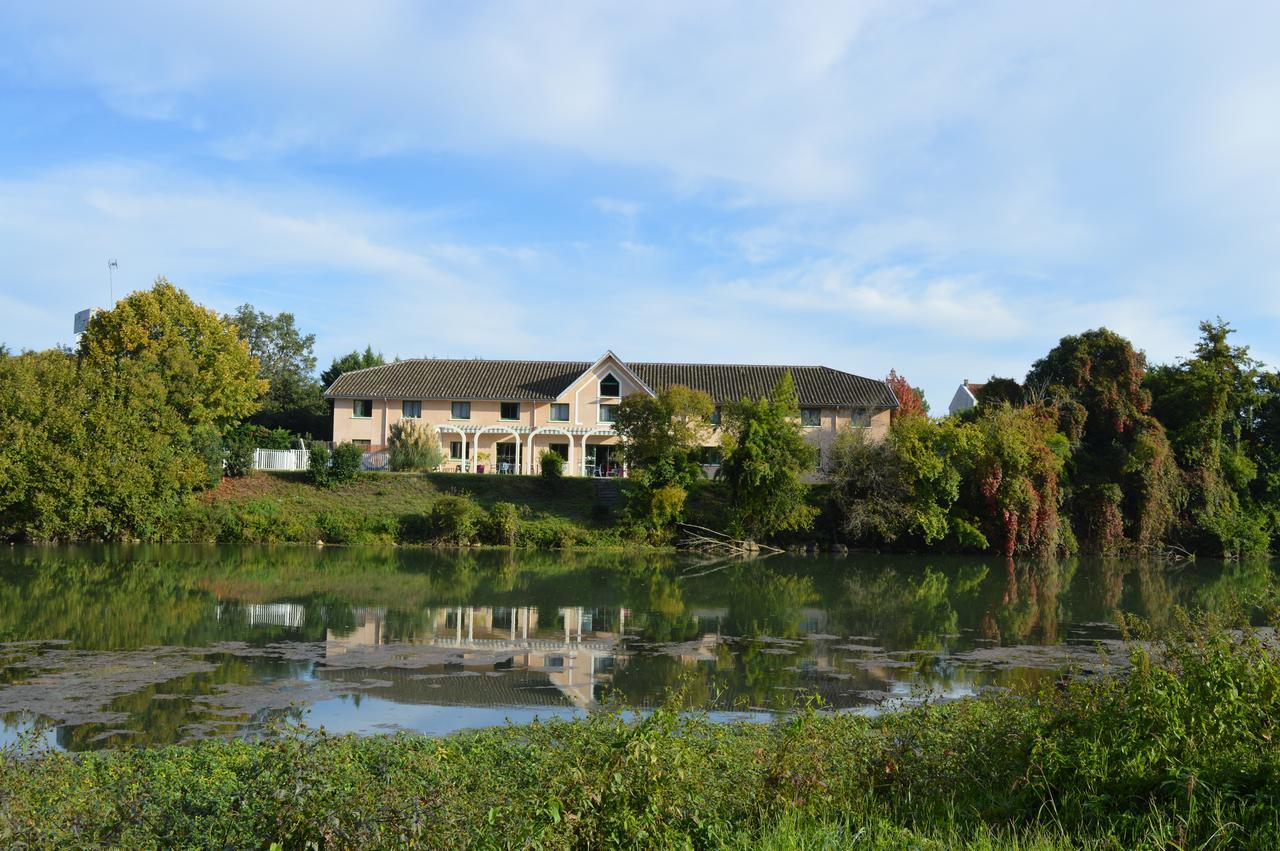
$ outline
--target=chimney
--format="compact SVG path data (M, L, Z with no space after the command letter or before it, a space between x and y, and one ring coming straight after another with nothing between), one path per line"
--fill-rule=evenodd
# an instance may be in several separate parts
M963 380L963 386L967 387L969 384L968 378L964 379Z

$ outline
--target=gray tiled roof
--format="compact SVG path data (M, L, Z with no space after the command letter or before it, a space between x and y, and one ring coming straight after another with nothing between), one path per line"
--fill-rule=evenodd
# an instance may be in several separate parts
M589 362L530 361L463 359L416 359L345 373L325 392L329 398L397 398L451 400L552 401L593 364ZM654 390L678 384L707 392L718 403L733 403L745 398L768 395L784 372L791 371L801 405L832 407L897 407L896 397L884 382L825 367L712 364L627 363L637 376Z

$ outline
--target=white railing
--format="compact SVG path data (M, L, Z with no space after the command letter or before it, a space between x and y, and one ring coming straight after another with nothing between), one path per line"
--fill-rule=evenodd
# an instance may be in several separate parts
M304 449L287 450L265 449L259 448L254 450L253 465L254 470L275 471L298 471L308 469L309 459L309 451Z

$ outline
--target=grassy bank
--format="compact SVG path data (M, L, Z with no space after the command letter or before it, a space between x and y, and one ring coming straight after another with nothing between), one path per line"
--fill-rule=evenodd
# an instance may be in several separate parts
M535 724L444 738L288 736L259 743L209 742L195 746L85 754L10 754L0 760L0 843L7 847L265 847L403 847L894 847L1277 847L1280 843L1280 664L1274 646L1205 624L1150 654L1138 650L1128 678L1079 681L1034 694L990 696L869 719L808 712L774 724L717 724L660 710L638 724L608 713L584 721Z
M484 544L550 548L639 546L649 543L643 532L623 523L622 503L598 500L594 480L568 477L551 483L537 477L457 474L361 473L354 481L326 489L309 484L302 473L257 473L244 479L223 479L219 486L182 511L163 537L168 540L237 543L298 542L461 545ZM620 481L623 499L629 483Z

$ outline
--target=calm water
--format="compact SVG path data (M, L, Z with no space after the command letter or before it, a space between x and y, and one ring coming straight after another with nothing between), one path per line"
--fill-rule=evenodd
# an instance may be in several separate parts
M1116 612L1132 612L1164 625L1176 607L1219 610L1274 583L1271 567L1206 564L1178 567L1132 562L1009 563L1004 560L867 556L808 558L777 557L725 567L656 556L247 547L14 548L0 549L0 745L31 735L70 750L179 742L208 736L253 734L282 721L357 733L407 729L435 733L542 717L577 715L611 700L650 706L675 688L687 703L730 718L780 712L815 693L836 709L873 711L929 696L956 697L1056 676L1065 667L1101 669L1098 646L1119 652Z

